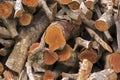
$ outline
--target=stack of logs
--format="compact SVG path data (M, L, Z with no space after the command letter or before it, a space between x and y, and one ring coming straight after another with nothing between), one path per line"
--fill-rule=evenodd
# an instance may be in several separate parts
M120 80L120 40L120 0L2 0L0 3L0 80Z

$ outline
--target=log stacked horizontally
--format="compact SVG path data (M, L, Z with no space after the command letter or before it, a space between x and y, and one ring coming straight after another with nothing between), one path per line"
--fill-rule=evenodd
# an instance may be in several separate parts
M0 3L0 80L120 80L120 71L120 0L2 0Z

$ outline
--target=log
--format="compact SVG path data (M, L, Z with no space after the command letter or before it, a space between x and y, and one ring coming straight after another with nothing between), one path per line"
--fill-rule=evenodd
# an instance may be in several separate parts
M59 60L58 60L60 63L65 65L69 67L72 67L76 65L78 60L77 55L73 50L67 43L64 48L62 48L64 49L58 52Z
M19 21L22 26L27 26L31 24L32 19L32 15L29 13L22 13L22 16L20 16Z
M86 0L85 3L85 5L88 7L86 8L93 9L95 4L96 4L98 0Z
M16 28L17 24L17 22L13 19L14 20L10 19L4 19L4 21L3 21L5 26L7 27L9 32L10 32L11 37L14 38L18 36L18 33Z
M24 10L21 0L16 0L14 8L15 9L14 18L16 18L17 17L18 19L21 15L22 17L22 15L24 11Z
M92 47L92 42L87 40L82 39L84 38L78 37L75 39L75 43L76 42L73 49L74 51L76 49L78 45L83 46L83 47L88 49L88 48Z
M14 42L15 41L11 40L0 39L0 44L1 44L5 47L7 48L12 46L14 43Z
M62 21L57 21L50 24L46 30L45 34L46 32L45 37L45 42L49 45L49 49L53 51L58 50L56 49L60 49L64 47L66 43L66 39L67 40L71 37L72 33L73 26L72 26L70 22L69 24L69 22L65 20L60 20Z
M0 25L0 38L11 38L10 32L4 27L1 27Z
M28 29L26 28L23 29L20 34L21 40L18 41L14 47L14 48L8 59L7 58L6 66L10 69L14 71L19 73L22 69L24 65L27 55L27 51L29 46L34 42L38 40L39 37L45 29L49 23L49 21L47 17L46 16L42 16L42 13L41 16L43 17L39 17L40 15L40 13L38 13L34 18L33 23L30 25ZM17 51L17 55L16 53Z
M111 3L107 3L109 4L107 11L105 12L104 13L95 23L95 28L100 31L107 31L113 24L113 9ZM108 17L109 17L109 18L108 19Z
M3 1L5 2L1 2L0 5L0 9L1 13L0 11L0 17L4 19L6 19L12 15L13 11L13 4L9 1Z
M89 80L95 80L93 79L98 80L117 80L117 75L114 71L113 69L105 69L103 70L98 72L92 73L88 79Z

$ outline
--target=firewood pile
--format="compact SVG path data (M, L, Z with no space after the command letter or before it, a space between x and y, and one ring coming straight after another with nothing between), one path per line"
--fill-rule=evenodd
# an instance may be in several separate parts
M120 22L120 0L2 0L0 3L0 80L120 80Z

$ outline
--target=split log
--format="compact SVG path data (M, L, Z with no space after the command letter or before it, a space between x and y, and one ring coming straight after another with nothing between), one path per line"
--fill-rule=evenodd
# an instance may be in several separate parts
M112 52L112 48L105 42L98 36L100 35L96 35L98 34L91 29L86 27L86 29L90 35L92 37L105 49L110 52Z
M93 64L89 61L90 60L84 59L82 63L80 63L80 68L78 74L77 80L87 80L91 73L92 68Z
M0 26L0 38L11 38L10 32L5 28Z
M49 23L49 21L47 17L42 15L43 14L39 13L35 16L33 22L29 27L28 29L26 28L23 29L20 34L21 40L18 41L14 47L13 51L12 52L7 60L6 65L9 69L11 69L16 72L20 72L22 69L26 60L28 47L34 42L38 40L39 37L45 29ZM40 17L40 14L41 14L42 17ZM16 53L17 51L17 55Z
M104 70L97 72L92 73L88 79L86 80L95 80L93 79L98 80L117 80L117 75L114 71L113 69L104 69Z

